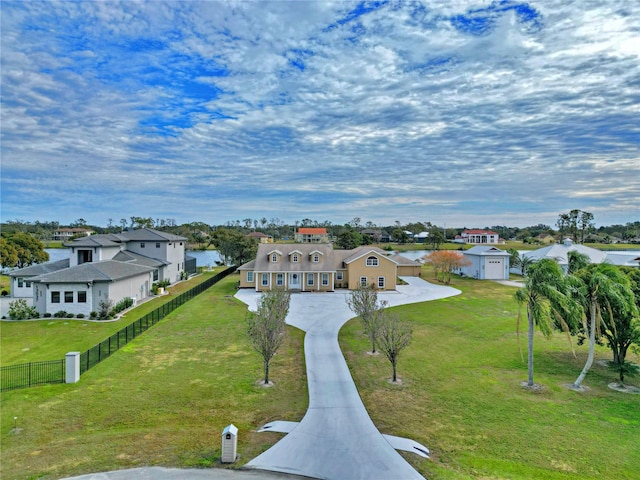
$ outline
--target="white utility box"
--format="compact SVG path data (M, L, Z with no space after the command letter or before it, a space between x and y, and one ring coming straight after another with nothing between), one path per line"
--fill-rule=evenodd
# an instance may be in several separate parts
M222 448L221 463L235 463L237 456L237 439L238 429L232 423L223 429L222 436Z

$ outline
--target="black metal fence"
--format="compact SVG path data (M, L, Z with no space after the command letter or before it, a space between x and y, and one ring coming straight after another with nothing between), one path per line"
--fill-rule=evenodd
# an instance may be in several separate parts
M87 350L80 355L80 375L108 357L157 323L177 308L209 288L236 270L236 267L230 267L179 295L137 320L123 328L105 340ZM22 388L45 384L60 383L65 382L65 359L60 360L46 361L0 367L0 391Z

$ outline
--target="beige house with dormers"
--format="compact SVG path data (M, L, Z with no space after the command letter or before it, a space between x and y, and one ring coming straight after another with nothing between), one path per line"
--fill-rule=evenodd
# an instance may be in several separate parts
M361 285L374 285L381 290L395 290L398 276L403 275L420 276L420 264L398 255L388 256L386 252L378 248L365 246L350 250L334 250L331 245L285 244L270 245L259 244L256 258L238 268L240 276L240 288L251 288L260 291L281 287L291 291L312 292L325 292L337 289L355 289Z

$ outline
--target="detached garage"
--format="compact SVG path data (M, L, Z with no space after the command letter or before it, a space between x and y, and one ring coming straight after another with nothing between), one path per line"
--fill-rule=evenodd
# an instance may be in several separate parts
M463 252L464 256L471 264L461 268L459 273L476 279L487 280L509 280L509 262L510 254L496 247L490 246L476 246Z

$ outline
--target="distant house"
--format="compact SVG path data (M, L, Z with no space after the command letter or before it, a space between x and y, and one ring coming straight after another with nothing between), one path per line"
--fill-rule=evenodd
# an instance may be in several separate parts
M82 228L60 228L54 232L52 236L53 240L62 241L67 241L73 238L81 235L88 236L94 233L94 231L90 229Z
M42 314L53 313L63 310L69 313L89 315L92 311L97 311L100 302L108 299L116 303L129 296L135 303L149 296L153 282L166 280L172 283L191 273L195 273L195 259L184 255L187 238L151 229L138 229L115 234L94 235L80 238L65 244L70 254L68 259L36 265L10 272L12 298L24 298Z
M295 234L294 239L296 243L310 243L314 244L323 243L329 243L329 237L326 228L315 228L299 227Z
M565 239L562 244L556 244L541 248L536 250L521 252L521 256L529 258L535 261L545 258L550 258L556 261L563 269L566 273L568 269L568 256L569 252L574 251L588 256L590 263L600 264L606 261L607 257L607 253L597 249L578 244L574 244L571 239Z
M464 257L470 262L470 265L462 267L458 273L470 277L481 280L509 280L509 262L510 254L494 246L475 246L463 252Z
M250 238L256 239L259 243L273 243L273 237L269 235L267 235L261 232L252 232L246 235Z
M490 230L484 230L472 229L470 230L464 230L460 235L456 235L454 242L459 243L480 245L483 244L504 244L505 240L500 238L498 233Z
M543 244L551 244L555 243L555 237L552 235L546 233L542 233L535 237L535 239L539 242Z
M390 242L390 235L385 231L381 229L363 229L360 233L364 236L368 237L372 243L386 243Z
M400 256L387 256L386 252L378 248L364 246L349 250L335 250L329 245L281 244L277 245L259 244L256 258L238 268L240 275L240 288L252 288L259 292L277 287L281 287L292 291L311 292L324 292L342 288L354 289L361 285L374 285L381 290L395 290L397 276L418 276L420 272L420 264Z

